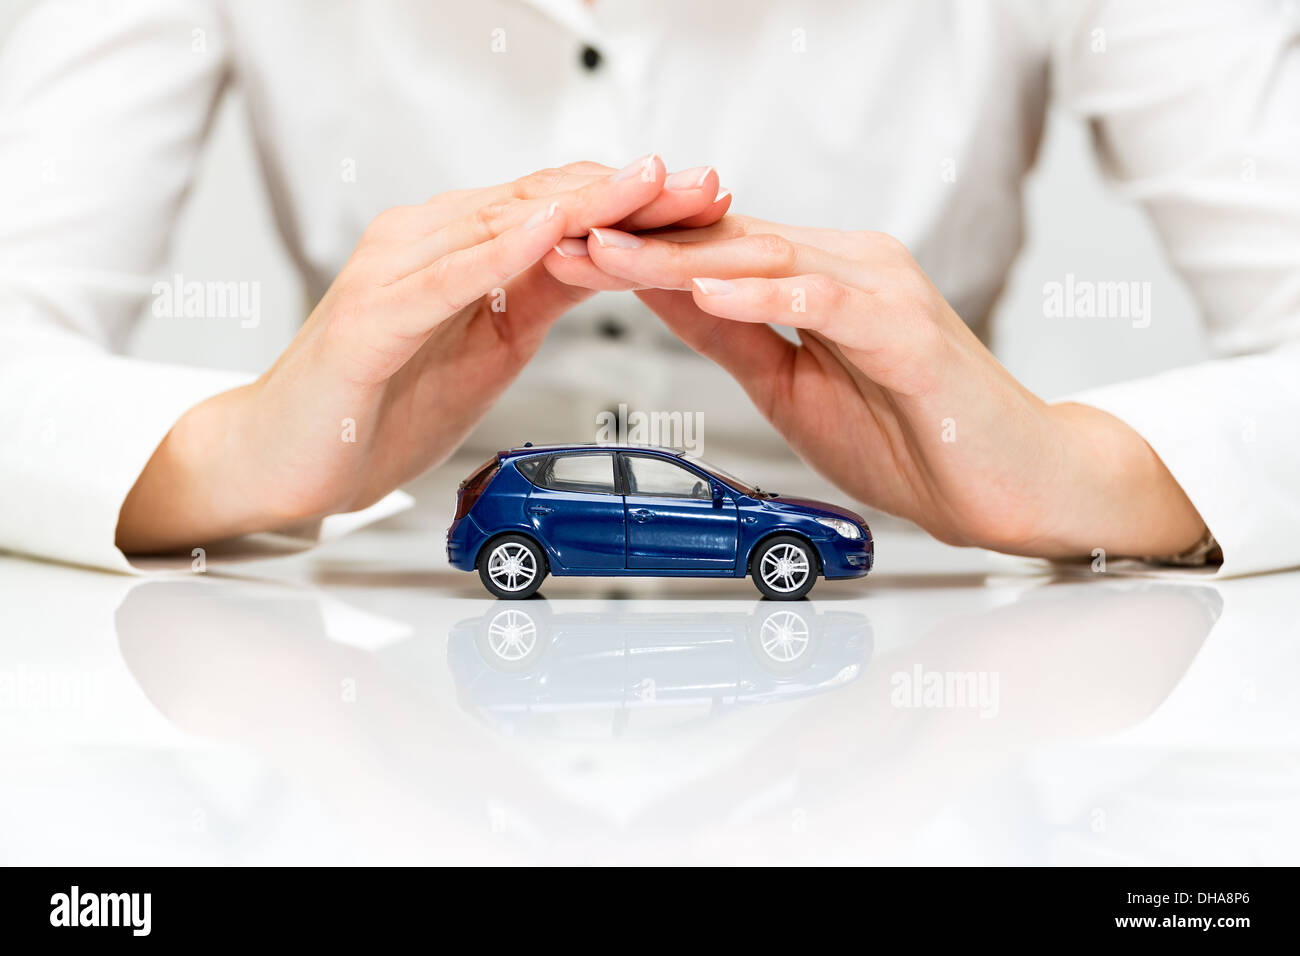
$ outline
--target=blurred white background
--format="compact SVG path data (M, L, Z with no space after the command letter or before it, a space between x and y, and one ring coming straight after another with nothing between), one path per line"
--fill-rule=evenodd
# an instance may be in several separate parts
M1206 354L1195 305L1180 280L1166 264L1153 231L1141 213L1113 196L1096 170L1086 127L1076 118L1054 108L1047 124L1037 168L1027 185L1027 242L994 316L994 349L1013 374L1046 398L1098 384L1130 378L1197 360ZM173 241L171 269L192 278L255 279L261 283L261 325L252 332L224 319L144 318L131 345L132 354L175 362L261 372L283 348L312 305L305 301L294 268L278 241L245 122L237 88L223 102L196 185ZM1063 281L1068 272L1081 279L1150 281L1153 319L1149 328L1133 328L1129 319L1068 319L1044 317L1043 283ZM12 23L33 0L0 0L0 43ZM587 157L555 156L556 164ZM743 195L733 208L745 212ZM670 169L681 159L666 155Z

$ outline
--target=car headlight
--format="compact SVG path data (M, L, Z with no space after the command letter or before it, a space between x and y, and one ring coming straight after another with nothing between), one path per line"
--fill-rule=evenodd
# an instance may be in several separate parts
M834 530L843 537L851 539L856 539L861 537L861 532L858 526L852 522L841 519L817 517L815 520L819 523Z

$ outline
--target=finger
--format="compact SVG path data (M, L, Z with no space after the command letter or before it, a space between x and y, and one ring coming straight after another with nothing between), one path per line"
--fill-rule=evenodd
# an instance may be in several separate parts
M587 249L587 240L578 238L564 238L543 258L542 263L547 272L560 282L591 291L626 291L638 288L633 282L603 273L590 259Z
M451 219L470 214L478 207L500 201L542 199L558 193L571 191L614 174L617 170L599 163L580 161L553 168L539 170L515 180L486 187L448 191L433 197L419 208L424 210L426 222L443 223Z
M556 319L593 294L590 290L556 281L539 263L530 267L505 285L504 308L498 312L489 310L488 314L497 321L502 339L511 344L516 359L526 358L532 355Z
M766 324L741 323L714 316L700 309L688 293L651 289L635 293L689 347L718 364L736 379L761 411L769 415L774 403L781 401L782 383L790 380L789 367L794 358L797 347Z
M490 241L532 219L554 206L560 219L565 223L565 235L576 237L585 236L592 227L619 221L660 194L666 173L662 161L653 153L608 176L598 179L571 191L529 200L508 199L489 203L448 224L424 239L410 243L399 255L407 273L415 271L454 251Z
M745 323L767 323L790 326L820 333L832 341L853 349L872 351L889 345L899 324L878 321L879 315L873 299L868 293L822 274L774 278L752 278L730 279L699 277L693 280L692 299L700 309L712 315Z
M423 335L465 307L490 293L502 291L509 280L538 262L563 236L565 221L558 211L558 200L520 225L506 230L490 240L453 251L384 288L394 331L407 336Z
M592 230L588 248L592 261L604 272L642 286L690 292L692 277L711 276L722 278L775 277L821 272L849 279L855 271L855 264L835 258L822 250L795 242L775 234L746 235L733 239L683 243L633 235L617 230L601 228Z
M711 167L697 167L668 175L665 182L665 196L654 199L645 211L640 211L617 225L628 230L659 228L667 226L703 226L715 222L725 214L730 205L731 192L719 189L716 171ZM426 206L439 207L445 220L469 214L482 205L512 199L538 199L573 190L614 174L617 169L594 162L574 162L558 168L542 170L515 181L481 189L461 190L435 196Z
M707 210L696 215L687 217L672 225L681 228L700 228L709 226L722 219L728 212L732 204L732 194L727 190L723 189L717 195Z
M719 183L716 171L710 165L675 172L666 177L663 191L644 207L636 211L617 224L617 228L626 231L637 231L658 228L679 223L687 218L696 218L712 209L719 191Z
M876 244L887 244L890 238L882 234L846 232L838 230L795 226L763 220L741 215L728 215L722 219L690 228L695 224L683 223L659 230L654 237L668 241L694 243L759 235L777 235L793 242L820 249L832 255L849 260L867 260L877 254Z

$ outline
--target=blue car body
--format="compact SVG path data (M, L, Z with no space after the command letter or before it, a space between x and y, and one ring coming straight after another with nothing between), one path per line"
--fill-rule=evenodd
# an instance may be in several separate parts
M857 578L870 572L873 561L872 537L864 519L848 509L814 500L771 495L673 450L640 446L567 445L542 447L526 446L499 452L461 485L456 517L447 534L448 558L454 568L475 571L485 546L500 535L512 533L526 536L542 547L549 572L556 575L605 576L745 577L756 548L775 534L794 535L812 546L817 557L817 573L829 579ZM528 477L556 470L556 457L613 454L615 487L606 491L544 487ZM630 468L646 466L627 458L659 458L685 469L698 479L694 497L640 495L629 484ZM817 519L848 521L861 532L850 538Z

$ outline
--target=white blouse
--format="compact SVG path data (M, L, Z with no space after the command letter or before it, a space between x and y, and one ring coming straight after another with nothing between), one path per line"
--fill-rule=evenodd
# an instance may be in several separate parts
M477 0L470 2L274 0L69 0L40 4L14 27L0 56L0 483L0 549L130 571L112 542L119 507L157 444L187 407L247 378L114 356L154 296L174 223L194 177L218 99L229 82L241 87L276 223L314 301L323 292L370 219L383 208L581 158L616 164L655 149L676 168L714 163L749 215L796 224L887 231L902 239L957 311L980 331L1021 245L1022 185L1034 159L1051 97L1088 119L1104 174L1152 216L1169 258L1197 297L1217 360L1077 395L1130 423L1162 457L1224 547L1224 574L1300 566L1300 6L1280 0L1156 0L1052 4L1027 0L833 0L812 4L731 0ZM558 417L590 432L593 412L615 400L661 408L706 369L653 320L611 329L595 305L564 319L506 402L516 424L543 407L550 437ZM591 348L603 336L618 336L618 360L593 362Z

